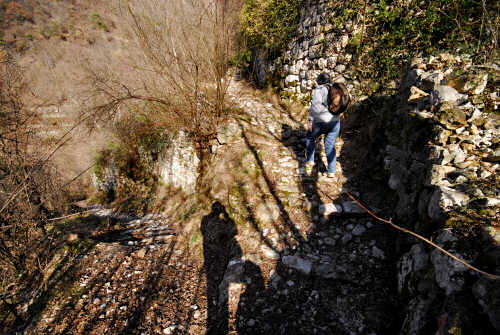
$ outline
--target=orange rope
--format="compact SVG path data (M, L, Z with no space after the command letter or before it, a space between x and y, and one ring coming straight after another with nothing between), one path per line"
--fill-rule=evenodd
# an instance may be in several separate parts
M401 231L409 234L423 241L457 261L474 271L484 275L492 279L496 280L500 280L500 276L488 273L479 269L475 267L463 260L455 256L449 252L434 243L428 239L418 234L407 229L401 227L392 223L392 220L386 220L379 217L363 205L347 191L343 190L344 194L345 193L364 210L373 217L377 220L388 224L394 228ZM333 200L329 195L322 191L322 193L326 195Z

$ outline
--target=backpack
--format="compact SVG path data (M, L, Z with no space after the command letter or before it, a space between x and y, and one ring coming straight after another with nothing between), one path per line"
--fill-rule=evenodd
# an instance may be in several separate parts
M328 100L329 110L331 114L336 115L340 115L345 112L350 102L350 96L348 91L344 84L340 83L334 83L329 85L328 86ZM333 102L333 96L338 92L342 93L341 94L340 106L337 111L334 111L330 110L331 104L332 100Z

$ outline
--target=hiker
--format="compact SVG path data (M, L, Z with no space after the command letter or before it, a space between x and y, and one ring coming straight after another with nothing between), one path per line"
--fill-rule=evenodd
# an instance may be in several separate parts
M330 77L326 72L322 72L316 79L318 86L314 91L307 125L306 146L307 161L306 164L306 173L310 175L315 163L314 157L315 153L315 141L320 135L324 134L324 146L328 164L327 178L335 178L336 166L336 156L335 143L340 131L340 113L346 110L349 100L349 95L343 84L330 84Z

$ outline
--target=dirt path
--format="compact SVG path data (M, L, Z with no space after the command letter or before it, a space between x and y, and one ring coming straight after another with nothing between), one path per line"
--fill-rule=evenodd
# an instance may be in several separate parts
M305 131L303 127L304 111L292 112L270 103L240 82L233 82L229 94L243 113L229 124L224 144L218 148L207 176L211 183L210 195L214 201L209 208L198 207L193 213L178 215L183 202L167 208L162 216L149 216L140 220L123 220L106 235L91 236L92 245L84 250L76 250L61 281L48 290L51 294L39 307L41 312L28 329L27 334L354 334L387 334L395 324L398 306L392 299L396 285L393 252L393 232L364 214L341 192L344 188L384 215L384 187L367 178L367 155L362 146L364 136L361 129L346 122L337 145L342 176L335 182L321 176L322 164L310 177L304 174Z

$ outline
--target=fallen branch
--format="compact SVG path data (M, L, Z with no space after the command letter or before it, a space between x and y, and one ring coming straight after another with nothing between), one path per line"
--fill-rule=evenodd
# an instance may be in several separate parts
M48 221L52 221L61 220L67 218L84 214L94 211L92 208L91 210L87 210L85 211L72 214L60 217L53 218L46 220Z

